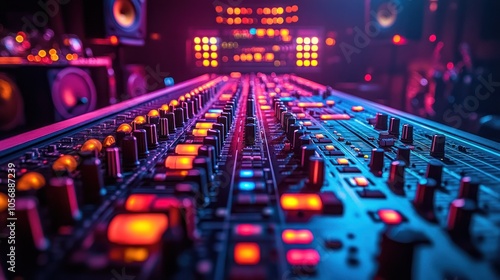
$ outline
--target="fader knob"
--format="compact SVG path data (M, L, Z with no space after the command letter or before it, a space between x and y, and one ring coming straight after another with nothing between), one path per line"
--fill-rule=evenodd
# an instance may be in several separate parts
M106 150L107 172L107 176L110 178L119 179L123 177L121 171L120 152L118 148L107 148Z
M375 119L375 129L380 130L387 130L388 118L389 117L385 114L381 113L377 113Z
M174 111L175 127L178 128L183 127L184 123L184 113L182 108L178 108L174 109Z
M312 157L316 156L316 146L314 145L305 145L301 147L301 165L304 169L305 170L309 170L311 160L311 156Z
M397 150L397 154L396 159L404 161L408 167L410 164L410 158L411 150L407 147L398 147Z
M324 161L321 157L313 156L309 158L309 167L310 165L309 172L308 189L315 191L320 191L320 190L323 185L325 177L325 165Z
M83 199L84 203L89 204L99 204L102 200L102 196L105 192L103 176L101 170L101 161L97 158L91 157L83 160L79 168L80 170L82 185Z
M256 125L251 123L245 125L245 136L244 134L245 141L245 145L247 146L251 146L255 144L256 130Z
M48 248L49 243L44 234L38 210L38 201L32 197L22 197L16 200L16 216L17 220L16 227L16 246L19 246L19 249L30 250L37 250L42 251Z
M138 154L138 149L137 138L133 136L127 136L123 138L122 143L122 155L123 165L125 169L132 169L139 165Z
M430 178L435 180L438 187L441 186L443 168L443 164L442 162L438 160L433 159L429 161L426 172L425 176L426 178Z
M149 154L149 152L147 144L147 139L146 130L142 129L138 129L140 130L136 130L133 132L133 136L137 139L137 149L139 157L144 158Z
M439 134L433 136L430 151L430 155L434 157L441 158L443 158L445 155L445 142L446 140L445 135Z
M405 175L405 171L406 163L403 161L396 160L398 161L393 161L390 166L390 170L389 174L388 183L390 187L395 193L400 194L404 194Z
M375 279L413 279L412 271L414 251L416 246L427 243L429 242L427 237L420 232L410 228L405 225L399 225L395 226L387 227L382 235L380 243L380 253L378 256L379 265Z
M73 225L75 221L80 219L81 215L78 205L75 192L74 181L68 177L55 177L50 180L50 184L46 191L47 204L55 227Z
M146 132L147 143L148 149L153 149L157 147L158 145L158 139L157 135L156 126L155 124L145 124L144 127L144 129Z
M159 121L159 138L163 140L168 139L169 131L168 123L168 119L166 118L160 118Z
M255 100L253 98L249 98L247 101L246 113L247 117L252 117L256 114L254 112Z
M414 143L413 142L413 126L408 124L404 124L406 125L403 125L401 136L401 142L408 144Z
M389 127L389 131L388 129L389 134L395 137L396 138L398 138L400 133L399 130L400 123L400 119L398 118L393 118L395 117L391 118L390 117Z
M427 179L421 179L418 183L416 194L413 203L419 212L426 218L430 220L434 220L434 197L437 186L435 180L429 178Z
M203 156L209 158L211 162L212 172L215 172L216 162L216 160L215 147L210 145L204 145L199 148L198 153L199 156Z
M214 147L216 157L218 158L220 156L220 152L219 141L217 137L215 136L206 136L205 138L204 136L203 144L206 145L210 145Z
M381 176L383 171L384 165L384 150L379 148L375 149L372 149L371 154L371 158L369 166L370 166L370 170L373 174L377 176Z
M476 209L476 204L472 200L466 199L455 199L450 205L449 213L448 217L447 228L451 235L455 237L461 238L465 238L469 236L470 232L469 228L471 223L472 216Z
M458 198L469 199L475 202L477 202L478 197L479 185L480 185L479 181L470 177L463 177L460 182L460 187L459 191Z

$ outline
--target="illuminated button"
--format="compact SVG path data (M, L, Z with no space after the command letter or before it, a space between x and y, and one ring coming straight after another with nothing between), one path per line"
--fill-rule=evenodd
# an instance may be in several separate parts
M145 124L146 122L146 118L143 116L136 116L138 117L134 118L133 122L139 125Z
M208 112L213 113L221 113L224 111L221 109L209 109Z
M312 126L313 125L311 121L304 121L303 124L303 126L307 126L305 127Z
M369 184L368 180L364 177L354 177L353 179L355 183L355 185L362 187L368 186Z
M235 227L235 233L240 236L249 236L260 235L263 231L262 227L261 225L249 224L240 224Z
M46 182L44 177L40 173L34 172L29 172L25 174L18 180L16 188L19 191L37 190L44 186L45 186Z
M174 169L191 169L193 166L193 161L195 157L196 156L168 156L165 161L165 165L167 168Z
M176 100L171 100L169 104L170 107L174 108L178 106L179 104L180 103Z
M108 240L114 243L124 245L152 245L157 243L160 241L163 234L168 227L168 220L166 215L162 214L117 214L110 222L107 233Z
M158 110L153 110L155 109L151 110L150 110L147 115L151 117L159 117L159 113Z
M306 114L304 113L298 113L297 116L297 118L301 119L299 118L305 118L306 116Z
M326 137L322 134L317 134L315 135L316 139L322 139Z
M347 165L349 164L349 160L345 158L338 158L337 160L337 164L342 165Z
M224 101L228 101L232 98L232 94L221 94L221 97L220 95L219 100Z
M149 210L151 205L153 201L156 197L156 195L152 194L131 194L126 201L125 205L125 209L128 211L137 212L144 212Z
M244 242L240 242L242 243L237 243L234 248L234 260L236 264L243 265L255 265L259 263L260 259L260 248L258 244L256 243Z
M283 231L282 235L282 239L284 243L291 244L308 244L312 242L314 238L312 232L309 230L305 230L307 229L301 230L287 229Z
M89 139L82 145L81 150L81 151L88 152L92 151L97 150L97 152L100 152L102 148L102 145L100 141L96 139Z
M222 114L220 113L207 113L209 112L205 113L205 118L208 119L217 119L217 117L218 117Z
M355 112L359 112L364 111L364 107L362 106L352 106L351 110Z
M326 103L327 105L331 105L330 106L335 104L335 101L333 100L327 100Z
M301 266L305 265L310 266L314 266L318 264L320 259L320 255L319 254L316 250L312 249L293 249L288 251L286 256L287 258L288 263L293 266Z
M53 163L52 168L55 171L65 171L72 172L76 170L77 166L77 162L75 158L73 156L69 155L65 155L60 157Z
M298 107L303 108L320 108L324 106L325 105L321 102L299 102L298 105Z
M118 127L116 131L119 132L127 133L131 133L132 131L132 127L128 124L124 124L126 123L122 124Z
M252 170L240 170L240 178L252 178L254 175L254 171Z
M214 123L212 122L198 122L197 124L196 122L195 128L200 129L210 129L212 128Z
M239 190L246 191L251 191L255 190L256 186L255 182L240 182L238 186Z
M199 144L178 144L175 148L175 152L176 154L185 155L198 155L198 152L199 148L203 145Z
M158 108L160 109L158 110L169 111L169 105L167 104L162 104L160 108Z
M116 141L114 136L110 135L109 135L107 136L106 136L104 140L102 142L102 147L107 148L112 146L115 145Z
M6 194L2 193L0 193L0 213L6 210L8 206L8 196Z
M331 151L335 150L335 147L332 145L326 145L325 148L326 150Z
M280 199L280 203L283 210L322 210L323 205L320 197L316 194L289 193L287 194L283 194Z
M350 116L346 114L324 114L319 117L323 120L349 120L350 118Z
M259 108L261 108L261 110L270 110L271 108L271 106L267 105L263 105Z
M208 135L208 129L201 129L195 128L194 130L193 128L192 135L195 136L203 137Z
M382 209L377 212L379 219L386 224L393 224L391 225L400 224L404 220L400 213L394 210L390 209Z

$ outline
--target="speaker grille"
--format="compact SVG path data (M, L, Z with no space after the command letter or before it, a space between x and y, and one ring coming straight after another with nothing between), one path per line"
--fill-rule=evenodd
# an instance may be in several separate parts
M22 124L24 121L24 108L23 99L19 90L16 85L7 75L0 73L0 130L9 130L17 126Z

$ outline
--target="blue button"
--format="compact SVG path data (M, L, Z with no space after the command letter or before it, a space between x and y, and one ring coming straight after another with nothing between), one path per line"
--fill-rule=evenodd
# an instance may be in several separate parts
M243 178L252 178L254 175L254 171L252 170L240 170L240 177Z
M251 191L255 190L255 186L256 187L254 182L240 182L239 185L239 189L243 191Z
M221 113L224 111L221 109L209 109L208 112L213 113Z
M249 32L251 35L255 35L256 33L256 28L251 28L250 27Z

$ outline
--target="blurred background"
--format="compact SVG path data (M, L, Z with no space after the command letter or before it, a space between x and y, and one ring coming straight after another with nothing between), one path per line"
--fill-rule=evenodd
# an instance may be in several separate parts
M19 0L1 2L0 11L0 139L45 125L63 120L160 89L205 73L256 72L294 73L351 94L457 128L500 141L500 51L500 0L310 0L306 1L192 0L174 1L152 0Z

